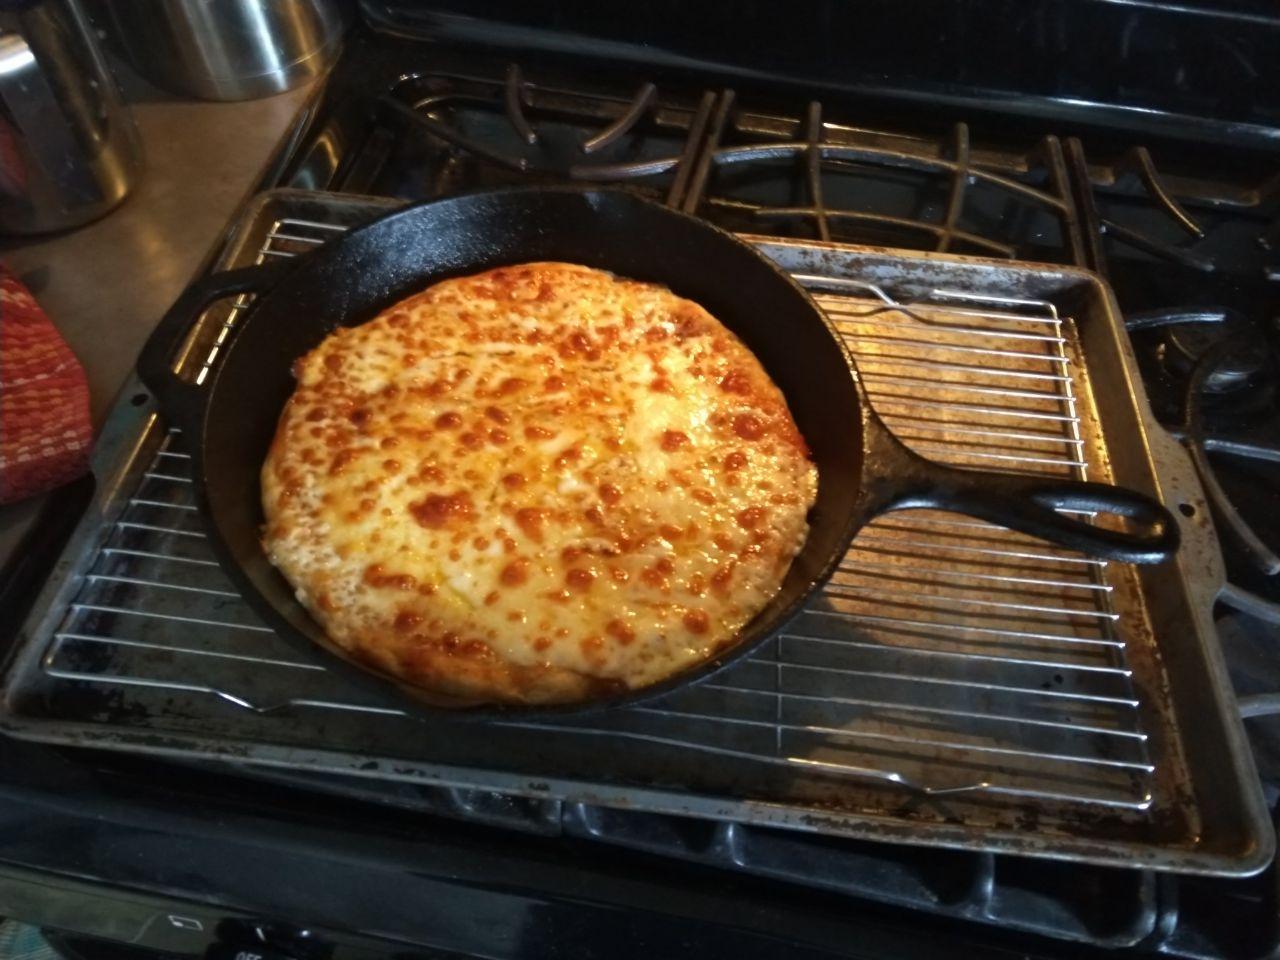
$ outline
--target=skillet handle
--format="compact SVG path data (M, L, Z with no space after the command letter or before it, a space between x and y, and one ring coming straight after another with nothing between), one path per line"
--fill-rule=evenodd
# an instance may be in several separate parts
M1095 557L1137 564L1155 564L1174 555L1181 539L1177 521L1165 507L1153 498L1129 489L1099 483L997 473L947 467L923 458L908 449L876 418L871 429L876 436L871 444L879 475L869 486L864 508L868 515L902 509L923 508L958 512L1019 531ZM1057 512L1057 508L1113 514L1131 520L1138 529L1134 532L1106 529Z
M166 313L147 340L139 357L137 368L140 379L158 398L165 414L183 428L195 425L203 409L206 391L179 376L175 369L177 355L196 321L210 305L226 297L246 293L259 293L273 286L294 264L284 261L240 268L209 275L198 279L188 286Z

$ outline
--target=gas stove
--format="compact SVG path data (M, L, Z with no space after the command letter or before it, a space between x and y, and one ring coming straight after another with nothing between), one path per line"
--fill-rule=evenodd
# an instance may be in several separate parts
M975 100L954 84L928 108L908 83L883 97L833 67L819 80L797 67L749 75L709 50L623 51L605 41L567 53L561 32L382 3L368 13L381 32L358 29L318 99L310 105L260 184L265 194L238 223L226 250L251 260L297 255L392 205L494 186L568 182L625 187L786 251L814 241L978 256L1092 269L1112 284L1156 418L1189 449L1220 538L1231 585L1219 593L1218 627L1246 716L1279 710L1277 536L1276 312L1280 311L1280 177L1261 124L1246 132L1177 124L1176 112L1145 108L1143 138L1115 123L1115 105L1075 110L1066 96L1040 112ZM1052 955L1069 944L1204 957L1260 956L1277 944L1275 869L1246 880L1198 879L1152 870L794 833L691 806L677 815L481 789L300 769L282 757L270 767L239 763L247 754L193 756L158 732L141 756L72 751L51 767L17 746L30 768L8 788L13 797L35 797L102 845L91 858L64 851L47 868L98 883L75 890L86 898L121 884L150 889L101 908L115 926L41 900L55 926L189 954L212 942L297 955L387 951L386 940L488 955L545 956L555 941L535 918L542 911L563 932L583 909L572 953L610 952L605 914L619 918L626 944L664 952L720 934L724 953L844 955L865 950L939 955L939 937L959 937L960 951L1012 949ZM166 697L180 720L188 696L218 698L264 718L287 713L259 652L249 687L236 686L240 647L206 648L198 683L182 668L178 635L221 623L257 630L206 571L196 516L185 498L181 436L162 439L104 548L145 567L95 566L70 626L40 660L47 677L69 683L41 688L42 709L120 721ZM1039 430L1073 394L1028 398L1030 386L1065 383L1058 360L1022 356L1015 388L992 372L1015 351L1054 340L1051 317L1018 300L961 303L983 328L887 343L918 392L963 363L997 379L964 381L968 462L1075 471L1088 438ZM1147 752L1127 747L1106 757L1124 772L1083 801L1140 809ZM179 841L192 851L190 874L158 865L147 875L112 850L123 841L142 851ZM965 540L991 567L953 565L988 580L952 594L971 607L1002 587L1008 555ZM1280 771L1280 733L1260 719L1248 728L1273 804ZM1080 657L1067 664L1102 679L1065 681L1093 705L1128 668ZM860 317L859 335L875 339L884 310L915 307L865 279L857 293L886 301ZM202 328L204 365L212 364L242 305L231 305ZM125 645L102 642L130 611L154 624ZM134 590L149 576L187 592L161 608ZM881 669L863 695L891 698L903 676L899 665ZM396 913L406 895L451 905L425 919ZM288 865L299 883L290 895L251 877ZM1145 732L1116 725L1106 706L1087 716L1138 745ZM104 438L121 449L137 441L137 417ZM713 919L735 899L757 912L750 921ZM370 895L309 900L317 882ZM143 685L83 698L105 676ZM469 913L490 918L492 937L459 923ZM912 674L954 684L965 679L943 667ZM917 420L935 455L955 452ZM920 410L900 401L889 413L908 420ZM345 705L326 689L312 709ZM191 712L185 723L198 734L205 715ZM176 556L185 573L155 565ZM316 928L319 901L331 922Z

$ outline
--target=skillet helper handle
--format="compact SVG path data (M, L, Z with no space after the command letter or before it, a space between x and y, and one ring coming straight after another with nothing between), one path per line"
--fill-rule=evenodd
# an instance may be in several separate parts
M292 264L286 261L239 268L202 277L188 286L166 313L144 345L137 364L138 376L158 398L162 409L169 418L184 428L195 423L203 408L205 390L179 376L174 366L179 351L200 315L212 304L227 297L247 293L261 293L275 284Z
M1013 529L1095 557L1137 564L1154 564L1166 560L1176 552L1180 539L1177 521L1163 505L1149 496L1124 488L1098 483L992 473L946 467L911 454L915 478L924 482L905 487L881 509L931 508L955 511ZM1060 509L1118 515L1133 522L1134 532L1104 528L1056 511Z

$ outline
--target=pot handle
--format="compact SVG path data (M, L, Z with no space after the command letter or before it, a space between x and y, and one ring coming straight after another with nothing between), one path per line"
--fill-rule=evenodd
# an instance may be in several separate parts
M1139 492L1106 484L955 468L935 463L908 450L879 420L873 420L875 437L868 454L876 473L866 485L865 515L904 509L923 508L958 512L1019 531L1095 557L1137 564L1155 564L1170 558L1178 549L1180 533L1177 521L1161 503ZM1137 529L1133 532L1108 529L1056 512L1061 509L1107 513L1130 519Z
M209 306L225 297L247 293L261 293L275 284L293 264L287 261L233 269L199 278L187 287L166 313L147 340L139 357L137 368L140 379L156 395L165 414L184 428L195 424L203 408L205 391L197 385L182 378L175 370L176 357L196 321Z

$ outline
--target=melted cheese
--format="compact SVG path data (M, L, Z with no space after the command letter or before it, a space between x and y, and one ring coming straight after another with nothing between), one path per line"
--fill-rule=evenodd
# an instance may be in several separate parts
M297 384L262 472L265 550L328 634L354 656L430 692L464 701L563 702L655 683L716 654L774 594L807 533L806 514L816 495L816 473L782 396L747 348L702 308L663 289L565 263L534 263L440 283L355 328L340 329L296 364Z

